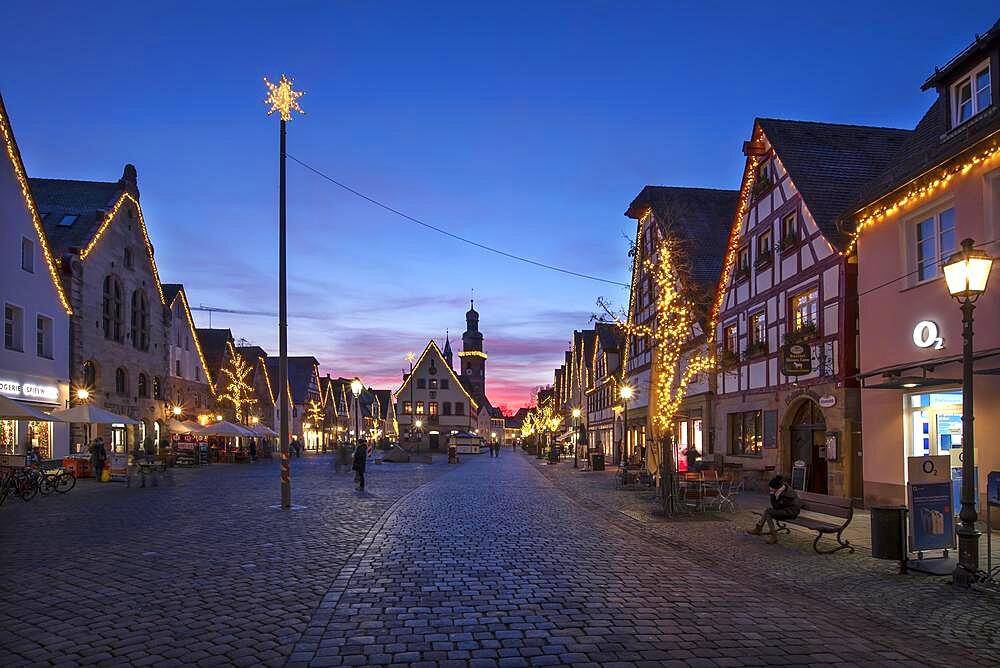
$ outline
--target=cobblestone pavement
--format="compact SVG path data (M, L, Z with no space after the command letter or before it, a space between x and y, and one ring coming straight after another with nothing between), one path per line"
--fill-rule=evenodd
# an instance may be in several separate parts
M289 665L537 666L562 664L623 666L862 665L993 665L990 656L976 648L926 637L919 629L924 609L913 609L901 620L868 618L866 609L825 598L832 589L855 586L843 575L831 583L818 576L809 596L781 583L782 562L761 568L744 568L759 557L755 544L711 560L591 501L573 500L528 458L508 452L499 459L465 457L455 472L413 492L358 547L320 604L290 657ZM967 599L970 609L981 599Z
M370 466L368 493L360 498L353 490L353 474L333 475L329 456L293 459L293 501L306 507L291 512L274 509L279 493L277 461L174 471L174 485L143 489L82 479L70 494L33 499L29 504L9 499L0 509L0 666L39 665L282 665L315 609L350 556L380 517L403 495L448 470L445 464Z
M871 559L869 537L848 533L848 538L861 546L854 555L844 551L829 555L816 555L811 546L815 534L794 528L792 534L780 537L780 546L766 545L761 538L746 535L743 530L758 519L748 509L767 506L766 495L747 495L738 513L692 513L668 521L652 515L657 503L653 491L626 491L614 489L614 472L575 472L570 462L551 467L530 459L533 466L573 499L583 511L604 513L610 521L670 547L679 555L702 564L709 571L725 577L751 579L759 585L798 599L804 598L837 608L852 616L870 620L873 628L896 629L911 636L935 640L948 645L962 643L995 665L1000 662L1000 599L994 595L956 591L948 578L898 574L898 563Z

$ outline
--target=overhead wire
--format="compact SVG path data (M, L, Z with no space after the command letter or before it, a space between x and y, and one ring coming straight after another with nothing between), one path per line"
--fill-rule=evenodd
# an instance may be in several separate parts
M517 261L569 275L585 279L628 288L629 284L568 269L511 253L459 235L405 213L349 186L290 154L286 153L286 157L322 178L350 193L402 218L448 237L498 255Z

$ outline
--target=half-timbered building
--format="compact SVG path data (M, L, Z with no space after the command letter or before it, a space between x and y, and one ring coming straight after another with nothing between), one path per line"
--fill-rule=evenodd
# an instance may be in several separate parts
M897 129L766 119L756 119L751 138L743 147L747 160L713 319L719 354L715 408L716 446L728 462L741 465L744 470L777 471L789 476L795 466L805 469L804 487L807 491L860 497L860 395L857 382L857 265L841 254L850 238L837 227L837 218L852 205L864 185L883 170L908 133Z

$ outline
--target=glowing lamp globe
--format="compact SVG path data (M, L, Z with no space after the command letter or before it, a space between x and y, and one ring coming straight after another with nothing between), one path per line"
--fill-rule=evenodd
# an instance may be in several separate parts
M363 388L362 383L359 378L355 378L351 383L350 387L353 394L355 398L359 397Z
M220 422L223 421L223 415L219 414L214 417L217 419L215 420Z
M633 395L633 389L629 386L624 386L620 388L620 397L626 400L631 399Z
M422 427L423 425L422 420L416 420L415 424L418 429Z
M579 408L576 408L572 409L572 416L575 418L579 418L581 415L581 411Z
M87 389L82 388L77 390L76 395L79 400L85 400L89 399L90 394Z
M183 412L179 406L174 406L172 410L173 415L178 416Z
M946 283L950 294L958 300L974 300L985 292L993 262L993 258L981 250L975 250L973 239L964 239L962 243L962 249L951 256L943 266Z

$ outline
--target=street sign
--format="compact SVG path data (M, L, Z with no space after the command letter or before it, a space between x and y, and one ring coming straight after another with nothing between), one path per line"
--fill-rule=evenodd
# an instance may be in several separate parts
M782 373L787 376L803 376L812 373L812 358L810 345L802 343L790 343L782 346L781 351Z

